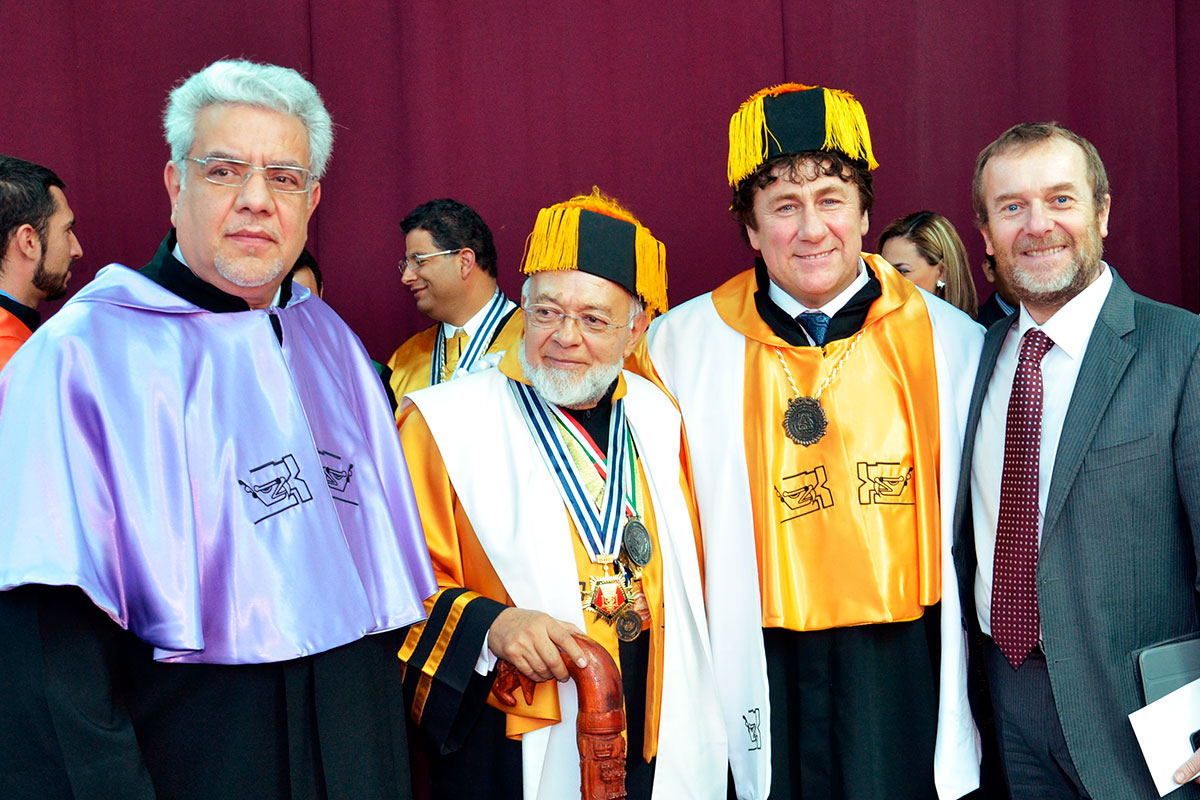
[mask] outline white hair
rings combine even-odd
[[[164,132],[173,160],[182,167],[194,143],[196,119],[201,110],[209,106],[221,104],[240,104],[276,111],[297,117],[305,127],[308,134],[310,169],[315,179],[321,179],[331,155],[334,134],[332,120],[316,88],[295,70],[289,68],[240,60],[222,60],[214,63],[184,80],[171,91],[164,114]]]

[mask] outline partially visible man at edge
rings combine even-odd
[[[657,319],[648,334],[648,356],[683,412],[704,534],[707,602],[719,687],[736,701],[725,703],[731,765],[739,799],[957,798],[978,786],[979,741],[967,705],[964,645],[948,543],[961,437],[982,331],[969,317],[943,301],[923,294],[880,257],[861,252],[873,196],[870,168],[875,167],[865,114],[857,99],[843,91],[787,84],[758,91],[730,120],[729,176],[735,220],[760,258],[754,268]]]
[[[473,209],[456,200],[445,198],[428,201],[409,213],[400,223],[405,235],[406,254],[399,264],[401,280],[411,290],[419,310],[438,323],[410,337],[394,352],[386,365],[391,372],[387,379],[397,401],[410,392],[465,375],[482,363],[485,354],[505,352],[521,338],[521,318],[516,306],[497,285],[497,254],[490,229]]]
[[[986,328],[1016,312],[1019,302],[1008,282],[1008,278],[997,271],[994,256],[986,253],[982,266],[982,270],[988,282],[994,285],[994,290],[987,300],[980,305],[977,315],[977,321]]]
[[[411,796],[399,675],[394,656],[400,628],[424,617],[422,602],[435,586],[391,412],[361,343],[327,306],[292,288],[285,276],[301,251],[332,145],[332,122],[314,86],[291,69],[240,61],[220,61],[189,77],[171,92],[163,123],[172,155],[164,171],[174,229],[140,273],[117,264],[105,268],[19,351],[0,378],[0,452],[36,454],[36,469],[11,471],[0,485],[0,640],[0,796],[7,798],[401,798]]]
[[[57,300],[65,295],[73,263],[82,257],[82,249],[74,231],[75,218],[64,193],[64,184],[54,172],[43,166],[14,157],[0,154],[0,370],[37,328],[41,319],[38,306],[41,302]]]

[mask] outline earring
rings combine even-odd
[[[944,290],[946,284],[944,280],[938,279],[936,282],[936,288],[939,290]]]

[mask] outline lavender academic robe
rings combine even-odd
[[[0,377],[0,451],[18,465],[0,484],[0,633],[13,642],[0,668],[15,678],[0,689],[0,796],[80,797],[355,796],[408,796],[403,724],[394,663],[394,630],[423,616],[422,601],[435,587],[390,409],[362,345],[328,307],[301,290],[285,308],[218,314],[207,312],[130,269],[108,266],[25,345]]]

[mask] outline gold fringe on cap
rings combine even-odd
[[[543,271],[577,269],[579,206],[569,206],[564,203],[539,210],[534,228],[527,238],[522,263],[522,270],[527,276]]]
[[[637,294],[651,312],[651,318],[655,314],[666,312],[668,308],[667,287],[667,277],[665,259],[665,246],[653,236],[647,228],[636,223],[635,248],[637,268]]]
[[[729,129],[729,152],[727,176],[731,187],[736,188],[739,182],[752,173],[768,158],[770,138],[781,152],[784,148],[767,126],[764,99],[791,92],[812,90],[818,87],[794,83],[786,83],[765,88],[755,93],[743,103],[731,118]],[[825,140],[821,149],[841,151],[855,159],[867,162],[870,170],[878,167],[872,151],[865,114],[860,103],[849,93],[839,90],[823,89],[825,109]]]
[[[664,245],[624,207],[594,186],[591,194],[575,196],[567,201],[540,210],[533,230],[527,238],[522,263],[523,274],[530,275],[544,271],[578,269],[579,215],[584,210],[622,220],[635,226],[635,262],[637,266],[637,294],[650,311],[660,313],[667,311],[667,283]]]
[[[878,165],[873,154],[865,112],[861,104],[849,92],[825,88],[824,92],[826,137],[822,149],[840,151],[859,161],[865,161],[870,169],[876,169]]]
[[[801,91],[817,88],[795,83],[786,83],[761,89],[746,100],[731,118],[729,129],[729,153],[727,175],[731,187],[736,187],[741,180],[752,173],[767,159],[768,147],[768,136],[774,137],[767,127],[763,105],[764,98],[794,91]]]

